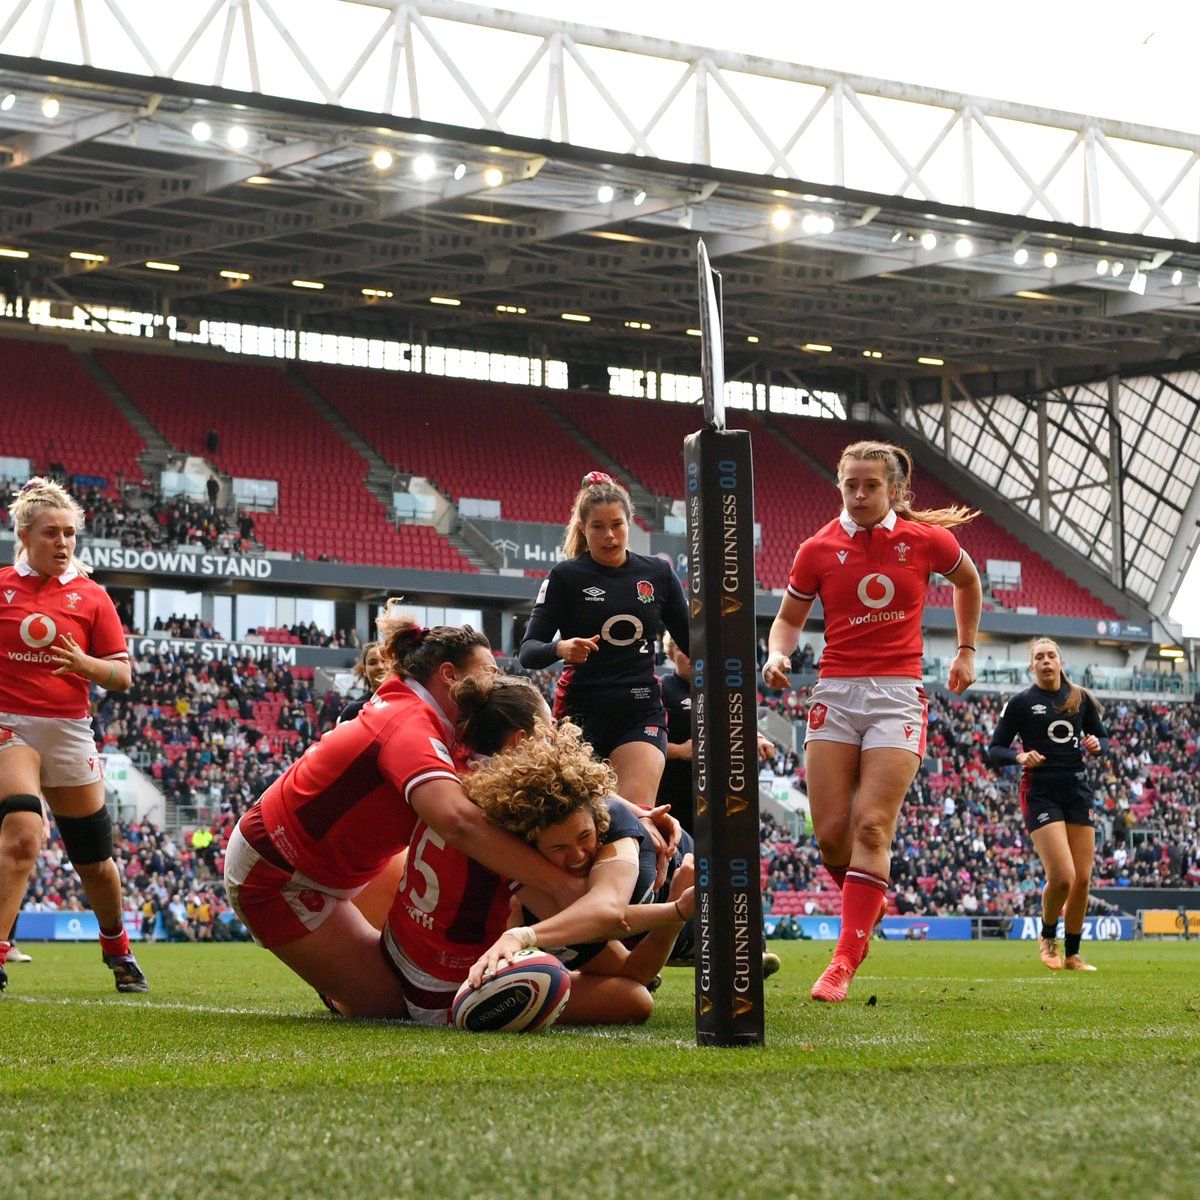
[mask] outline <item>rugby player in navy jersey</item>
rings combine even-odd
[[[1022,766],[1019,795],[1023,819],[1047,876],[1042,895],[1042,925],[1039,947],[1042,962],[1050,969],[1095,970],[1080,954],[1080,942],[1087,906],[1094,849],[1093,794],[1084,765],[1084,752],[1095,754],[1107,750],[1108,736],[1096,698],[1086,689],[1069,681],[1064,673],[1058,644],[1043,636],[1030,643],[1030,665],[1035,684],[1010,698],[1003,710],[987,752],[989,762],[996,766],[1014,764]],[[1064,915],[1065,957],[1058,956],[1057,924],[1060,911]],[[1010,744],[1019,736],[1023,750],[1015,751]]]
[[[608,758],[617,776],[617,790],[622,797],[648,812],[653,808],[664,766],[667,740],[665,711],[654,669],[655,640],[664,626],[685,654],[688,650],[688,611],[683,589],[669,562],[628,551],[628,537],[633,508],[627,491],[606,474],[594,471],[584,478],[563,538],[566,558],[555,565],[541,587],[520,650],[520,663],[529,668],[544,668],[561,659],[565,664],[557,684],[553,710],[555,718],[571,717],[599,757]],[[665,857],[660,856],[660,878],[665,869]],[[673,853],[676,838],[666,848]]]

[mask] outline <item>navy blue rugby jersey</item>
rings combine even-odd
[[[541,586],[519,653],[521,663],[528,668],[546,668],[558,659],[557,642],[566,638],[600,636],[599,650],[582,663],[565,665],[558,682],[554,708],[556,717],[572,711],[593,711],[601,704],[658,704],[659,688],[654,670],[654,640],[664,626],[682,650],[688,652],[688,609],[683,589],[671,566],[660,558],[630,553],[621,567],[602,566],[586,553],[557,563]]]
[[[1024,751],[1035,750],[1044,756],[1045,762],[1034,771],[1081,770],[1083,763],[1082,739],[1090,733],[1101,739],[1102,750],[1107,747],[1108,734],[1094,703],[1086,696],[1074,715],[1059,711],[1068,693],[1068,684],[1064,681],[1056,692],[1051,692],[1034,685],[1010,697],[1002,712],[988,749],[988,760],[993,766],[1016,763],[1016,751],[1010,746],[1015,737],[1020,737]]]

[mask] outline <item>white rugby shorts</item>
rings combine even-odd
[[[50,788],[87,786],[102,779],[101,758],[94,739],[91,719],[28,715],[0,712],[0,752],[13,745],[27,745],[40,755],[40,784]]]
[[[912,677],[863,677],[821,678],[814,688],[808,704],[805,743],[821,740],[857,745],[863,750],[878,748],[897,748],[910,750],[920,758],[924,756],[927,724],[927,699],[921,680]]]

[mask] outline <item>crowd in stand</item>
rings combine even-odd
[[[225,935],[220,868],[223,848],[236,819],[309,743],[334,725],[346,699],[334,690],[318,696],[296,670],[244,658],[209,662],[169,650],[138,660],[132,687],[123,694],[101,695],[93,720],[101,747],[126,753],[159,783],[171,811],[203,818],[195,830],[204,845],[192,846],[190,823],[179,843],[147,825],[121,825],[118,859],[135,905],[161,917],[168,936],[200,939]],[[1042,881],[1040,865],[1022,829],[1016,794],[1016,769],[992,770],[984,755],[1003,702],[997,695],[979,691],[962,698],[931,694],[927,755],[900,815],[893,860],[893,912],[917,915],[1036,915]],[[1104,705],[1112,745],[1089,763],[1097,798],[1094,886],[1200,886],[1200,754],[1197,706],[1114,701]],[[811,892],[812,912],[833,912],[836,889],[821,867],[814,840],[765,815],[762,827],[762,870],[767,906],[783,890]],[[61,845],[55,838],[39,862],[26,902],[36,908],[77,908],[84,904],[76,875],[63,865]],[[770,770],[802,788],[804,771],[791,748],[781,748]],[[806,697],[803,691],[764,700],[764,704],[803,720]],[[553,690],[554,672],[527,672],[506,661],[506,668],[531,676],[548,694]]]
[[[1018,768],[993,771],[984,756],[1003,703],[1000,697],[980,691],[961,700],[931,695],[927,755],[900,815],[893,855],[893,911],[903,915],[1036,915],[1040,910],[1041,866],[1023,831],[1017,797]],[[1094,886],[1185,887],[1200,884],[1200,748],[1197,741],[1197,706],[1115,702],[1106,705],[1105,719],[1112,738],[1108,753],[1094,757],[1088,765],[1097,799]],[[790,890],[835,893],[811,838],[796,838],[768,817],[762,828],[763,879],[767,893]],[[778,698],[777,710],[803,709],[803,696]],[[814,911],[829,911],[814,897]],[[1096,898],[1096,911],[1109,907]]]
[[[108,496],[96,488],[75,488],[74,492],[85,511],[85,532],[90,539],[116,541],[124,548],[168,550],[183,546],[198,547],[209,553],[245,554],[253,542],[254,519],[248,512],[228,513],[212,504],[181,497],[165,498],[144,487],[127,487],[122,497]],[[0,527],[11,530],[12,526],[8,513],[8,501],[20,485],[9,481],[3,488],[0,503]]]

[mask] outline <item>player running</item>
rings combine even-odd
[[[989,763],[998,766],[1016,764],[1022,767],[1018,792],[1023,820],[1047,877],[1042,893],[1042,927],[1038,945],[1042,963],[1049,969],[1096,970],[1079,954],[1094,852],[1093,793],[1084,765],[1084,752],[1096,754],[1107,750],[1108,739],[1099,704],[1090,691],[1068,680],[1063,670],[1060,648],[1051,638],[1039,637],[1030,643],[1029,656],[1034,685],[1011,697],[1004,707],[987,752]],[[1060,957],[1057,945],[1057,926],[1060,912],[1064,915],[1065,956]],[[1015,751],[1010,744],[1019,736],[1023,750]]]
[[[101,765],[88,714],[91,684],[113,691],[126,690],[132,677],[122,623],[107,592],[87,577],[87,569],[73,554],[85,513],[71,495],[53,480],[34,476],[20,490],[10,509],[16,533],[14,566],[0,569],[0,990],[8,983],[3,965],[11,949],[10,935],[44,834],[41,794],[45,797],[66,850],[99,924],[102,955],[119,992],[146,992],[147,982],[134,957],[124,925],[120,874],[113,857],[113,823],[105,802]]]
[[[788,587],[770,631],[763,681],[769,689],[786,687],[788,662],[815,599],[823,604],[826,642],[809,706],[805,743],[811,816],[823,863],[842,893],[841,932],[829,966],[811,989],[813,999],[840,1002],[868,949],[872,929],[886,908],[891,844],[901,803],[923,757],[927,716],[921,669],[921,621],[929,575],[936,570],[951,582],[958,648],[948,672],[947,687],[959,695],[975,680],[974,654],[982,591],[976,568],[948,529],[975,517],[968,509],[913,510],[910,489],[913,463],[905,450],[886,443],[866,441],[847,446],[838,463],[838,483],[844,506],[839,516],[799,546]]]

